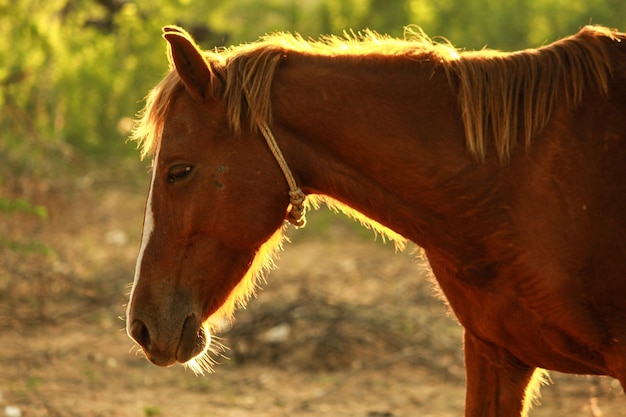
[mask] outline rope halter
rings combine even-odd
[[[290,205],[285,219],[298,228],[303,227],[306,223],[304,201],[305,203],[306,196],[301,189],[297,186],[296,182],[282,153],[270,129],[266,123],[262,121],[257,124],[270,149],[281,169],[287,181],[289,188]]]

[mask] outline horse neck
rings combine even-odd
[[[458,207],[463,190],[481,186],[470,183],[475,175],[463,176],[476,163],[468,154],[456,97],[452,92],[444,70],[441,66],[428,60],[422,60],[380,57],[369,60],[302,58],[283,67],[274,84],[274,113],[277,136],[281,138],[284,151],[304,190],[309,193],[321,194],[335,199],[424,247],[438,245],[437,240],[446,237],[433,232],[450,220],[444,231],[454,227],[454,220],[445,217],[464,208]],[[475,202],[467,200],[467,210]]]

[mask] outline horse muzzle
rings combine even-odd
[[[185,363],[195,358],[204,353],[210,342],[210,336],[204,329],[200,321],[194,313],[185,318],[184,322],[179,326],[173,328],[179,330],[172,332],[157,332],[157,325],[150,326],[149,322],[136,318],[131,323],[128,330],[129,336],[139,344],[149,361],[158,366],[166,367],[174,365],[176,362]]]

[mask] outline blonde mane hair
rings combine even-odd
[[[214,98],[223,103],[227,107],[228,120],[234,133],[241,132],[242,124],[247,121],[251,129],[256,129],[258,122],[262,121],[271,126],[272,116],[270,92],[275,72],[282,57],[292,52],[321,56],[365,56],[369,55],[427,57],[443,61],[458,58],[457,51],[447,43],[437,44],[430,39],[420,30],[407,27],[405,31],[405,40],[396,39],[367,30],[359,34],[345,33],[344,37],[326,36],[317,41],[306,40],[297,34],[277,33],[261,37],[259,41],[214,51],[203,51],[214,81],[210,87]],[[156,148],[169,104],[184,87],[178,74],[170,62],[170,72],[151,90],[146,99],[146,104],[136,120],[132,137],[139,145],[142,157],[152,154]]]
[[[509,159],[516,144],[521,125],[525,147],[530,146],[533,136],[541,130],[549,120],[556,100],[564,94],[567,105],[574,107],[581,102],[586,80],[603,94],[608,94],[608,83],[611,76],[611,61],[603,37],[615,39],[616,33],[604,27],[585,26],[578,34],[539,49],[531,49],[510,53],[486,50],[464,53],[461,59],[450,61],[446,67],[449,78],[458,92],[458,98],[466,133],[466,142],[469,150],[480,160],[485,158],[488,144],[491,139],[502,162]]]
[[[328,36],[316,41],[305,40],[301,36],[283,33],[268,35],[253,43],[204,53],[214,80],[211,86],[214,97],[226,106],[230,125],[234,133],[239,132],[245,122],[253,130],[261,120],[271,126],[272,117],[270,91],[275,72],[282,57],[292,52],[329,57],[336,56],[397,56],[427,59],[441,64],[447,73],[452,89],[456,91],[466,133],[466,141],[469,151],[479,160],[484,159],[490,142],[494,145],[500,159],[504,161],[510,157],[517,140],[521,125],[525,146],[530,145],[532,137],[547,123],[559,94],[563,92],[569,105],[574,106],[581,102],[585,80],[591,81],[599,91],[606,94],[611,71],[608,53],[603,37],[616,38],[618,33],[602,27],[586,26],[578,34],[541,48],[508,53],[489,50],[459,52],[447,42],[436,43],[419,30],[407,27],[404,39],[397,39],[370,31],[357,34],[347,32],[344,37]],[[169,73],[148,95],[145,107],[136,121],[133,137],[138,143],[144,157],[154,152],[170,102],[184,88],[176,71],[172,68]]]

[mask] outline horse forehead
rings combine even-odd
[[[215,136],[224,136],[229,134],[230,130],[224,113],[220,111],[220,107],[215,103],[201,103],[182,94],[179,98],[173,101],[165,117],[163,125],[163,130],[161,135],[162,151],[167,151],[180,145],[189,146],[189,141],[205,141],[199,144],[204,148],[209,145],[205,142]],[[198,151],[201,149],[192,149]]]
[[[163,137],[168,137],[172,135],[190,133],[199,130],[202,125],[208,122],[206,114],[203,118],[198,105],[193,105],[193,103],[184,103],[183,100],[175,100],[172,104],[165,118],[164,124]]]
[[[161,133],[159,155],[161,156],[160,161],[167,163],[170,157],[183,157],[187,155],[201,153],[208,145],[205,139],[211,134],[209,126],[204,126],[188,112],[172,112],[166,119]]]

